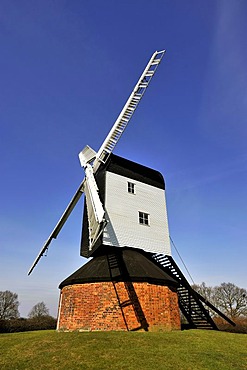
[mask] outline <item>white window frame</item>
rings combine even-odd
[[[139,211],[138,214],[139,224],[142,225],[146,226],[150,226],[150,214],[149,214],[145,212]]]
[[[127,189],[129,194],[136,194],[136,184],[132,182],[128,181],[127,184]]]

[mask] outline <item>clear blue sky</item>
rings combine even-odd
[[[19,294],[21,316],[26,316],[34,304],[41,301],[46,303],[52,315],[56,316],[59,291],[57,285],[86,261],[79,256],[79,249],[83,200],[79,203],[56,241],[52,243],[47,257],[42,258],[32,275],[27,278],[27,271],[84,176],[77,155],[87,143],[97,151],[154,50],[166,49],[167,53],[131,122],[115,150],[116,154],[156,169],[163,173],[166,181],[168,214],[171,235],[195,282],[217,285],[223,282],[231,282],[246,289],[247,235],[247,148],[247,66],[247,2],[243,0],[197,0],[109,1],[49,0],[36,1],[0,0],[0,164],[1,168],[0,219],[0,290],[10,290]],[[173,256],[181,267],[181,263],[173,251]]]

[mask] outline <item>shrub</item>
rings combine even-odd
[[[214,320],[219,330],[228,332],[237,333],[247,334],[247,317],[241,316],[239,317],[234,319],[233,321],[235,322],[236,326],[233,326],[226,322],[226,321],[219,317],[215,317]]]
[[[0,320],[0,333],[25,332],[24,331],[44,330],[47,330],[56,329],[56,324],[57,320],[54,318],[50,316],[43,316],[38,318],[26,319],[24,318],[8,320]]]

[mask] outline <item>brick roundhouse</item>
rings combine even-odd
[[[180,316],[176,288],[177,284],[175,280],[164,272],[152,261],[147,253],[138,251],[128,248],[121,249],[109,248],[107,253],[97,256],[75,272],[60,284],[61,293],[60,298],[58,324],[58,330],[103,330],[107,331],[114,330],[140,330],[151,331],[180,329]]]

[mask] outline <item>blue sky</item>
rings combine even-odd
[[[34,304],[41,301],[46,303],[52,315],[56,316],[59,292],[57,285],[85,262],[79,255],[83,200],[80,201],[56,241],[52,243],[47,257],[42,258],[32,275],[27,278],[27,271],[84,176],[78,160],[78,153],[87,144],[97,150],[113,124],[152,53],[156,50],[167,49],[166,54],[151,84],[114,153],[158,170],[163,173],[166,181],[168,214],[170,233],[195,282],[210,285],[231,282],[246,289],[247,231],[246,223],[247,211],[247,128],[246,124],[247,108],[247,2],[243,0],[212,1],[194,0],[112,1],[64,1],[0,0],[0,166],[2,177],[1,183],[0,242],[0,290],[10,290],[19,294],[21,316],[26,316]],[[173,256],[182,268],[175,250]]]

